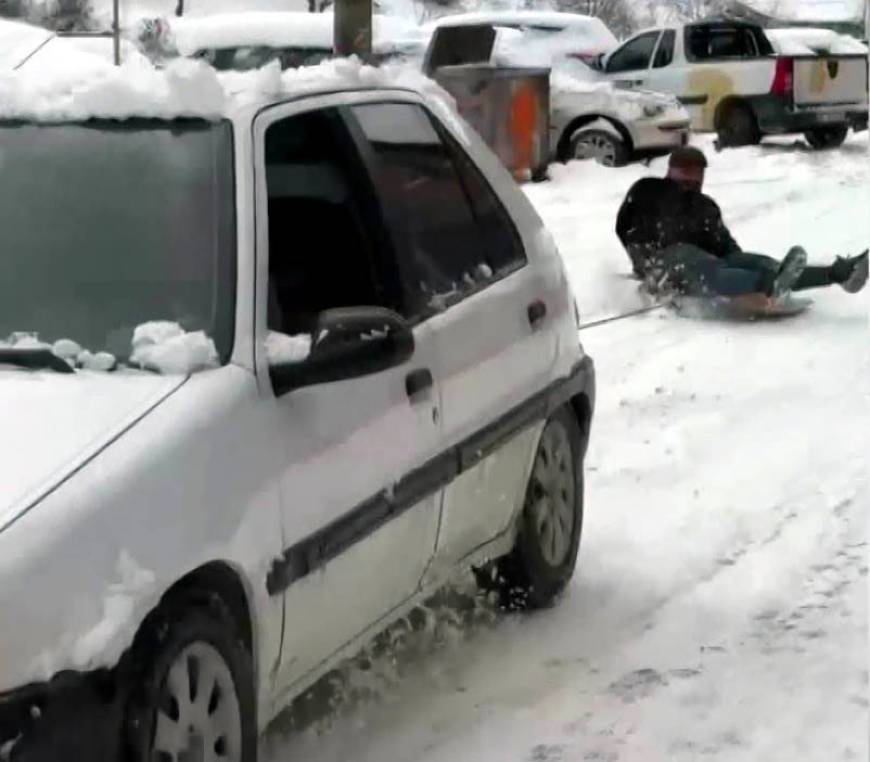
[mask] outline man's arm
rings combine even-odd
[[[643,276],[647,268],[649,259],[654,252],[654,246],[651,241],[645,240],[646,235],[641,218],[643,214],[642,202],[638,203],[638,196],[643,196],[642,179],[630,188],[617,214],[615,231],[630,259],[632,264],[632,268],[636,275]]]
[[[633,192],[634,188],[631,188],[628,192],[617,213],[615,232],[625,248],[629,243],[628,238],[632,228],[634,215]]]
[[[720,208],[712,199],[708,199],[709,203],[708,219],[709,243],[705,248],[712,254],[721,258],[733,253],[740,253],[742,249],[730,233],[723,221]]]

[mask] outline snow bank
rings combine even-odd
[[[26,57],[43,43],[51,36],[50,32],[42,28],[19,22],[0,19],[0,70],[9,70],[20,64]]]
[[[135,329],[132,341],[133,350],[129,362],[142,368],[168,374],[185,374],[218,366],[219,360],[214,343],[203,331],[187,332],[178,324],[167,321],[153,321],[139,326]]]

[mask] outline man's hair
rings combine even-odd
[[[701,150],[690,146],[675,149],[670,155],[669,162],[669,167],[683,169],[705,169],[708,165],[705,155]]]

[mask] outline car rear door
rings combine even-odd
[[[548,385],[556,355],[555,315],[566,312],[556,273],[543,273],[527,254],[526,245],[497,194],[447,128],[421,106],[405,104],[382,104],[352,108],[369,148],[368,160],[399,251],[410,308],[417,320],[433,329],[437,347],[435,378],[441,390],[442,447],[457,454],[460,474],[446,486],[438,544],[436,571],[443,571],[507,527],[522,494],[536,436],[536,428],[506,414],[522,415],[522,405]],[[497,175],[505,185],[515,189],[505,169]],[[479,139],[468,138],[483,151]]]
[[[772,83],[775,65],[769,43],[760,31],[749,25],[725,22],[712,22],[687,25],[676,41],[676,58],[686,61],[685,76],[679,80],[677,95],[692,115],[692,129],[707,131],[715,130],[718,107],[724,99],[733,96],[744,97],[768,93]]]
[[[269,363],[294,357],[304,363],[312,319],[323,310],[345,306],[371,305],[400,310],[395,262],[387,255],[384,234],[365,173],[339,107],[350,95],[338,95],[270,108],[255,120],[257,264],[258,375],[265,399],[273,401],[275,422],[283,435],[282,502],[285,550],[268,571],[268,591],[285,599],[286,619],[278,683],[284,690],[413,595],[432,556],[437,533],[442,492],[440,480],[431,478],[440,448],[440,391],[433,374],[438,352],[430,326],[422,324],[414,328],[415,350],[408,362],[372,375],[306,386],[282,394],[270,380]]]

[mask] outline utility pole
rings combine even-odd
[[[372,52],[372,15],[373,9],[372,0],[336,0],[334,7],[334,51],[337,56],[343,57],[356,55],[364,61],[370,61]]]
[[[119,67],[121,62],[120,41],[119,0],[113,0],[113,20],[112,29],[113,43],[114,65]]]

